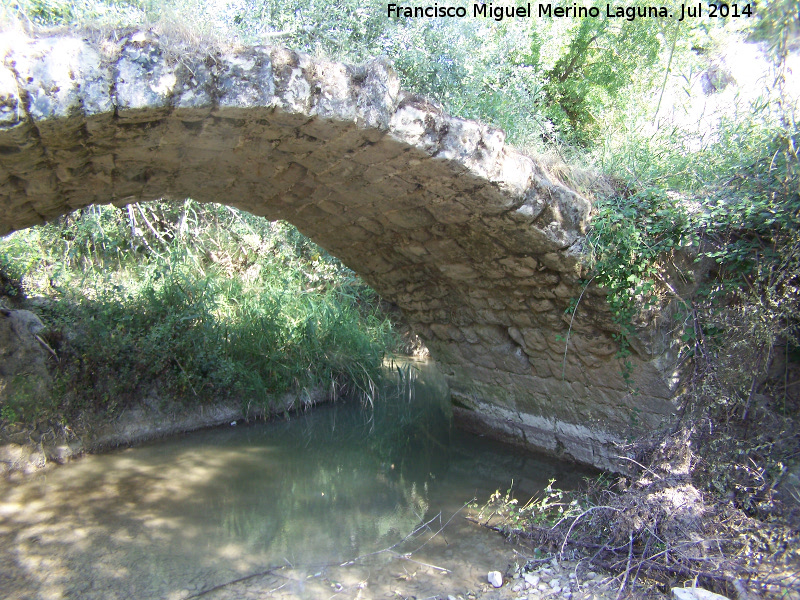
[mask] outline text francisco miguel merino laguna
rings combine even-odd
[[[472,6],[472,17],[491,18],[499,22],[506,18],[531,18],[535,16],[542,18],[562,17],[571,18],[598,18],[602,15],[608,18],[624,18],[630,22],[638,18],[672,18],[673,14],[664,6],[622,6],[606,4],[604,15],[599,7],[578,6],[576,2],[569,6],[555,6],[550,3],[541,3],[536,6],[537,10],[533,11],[530,3],[525,6],[494,6],[490,3],[480,4],[475,2]],[[678,19],[707,17],[751,17],[753,11],[750,3],[734,4],[707,2],[705,6],[701,3],[687,5],[681,4]],[[418,6],[389,3],[387,7],[387,17],[424,18],[467,17],[469,13],[468,8],[461,6],[434,5]]]

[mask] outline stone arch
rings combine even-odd
[[[588,289],[573,323],[565,359],[566,304],[581,293],[581,244],[591,209],[589,202],[551,177],[538,161],[507,146],[502,131],[448,115],[425,99],[403,92],[390,64],[379,60],[357,67],[326,61],[281,48],[255,47],[210,54],[167,46],[145,32],[114,41],[61,37],[8,39],[0,76],[0,234],[39,223],[93,203],[126,203],[163,197],[221,202],[272,219],[285,219],[351,267],[383,296],[397,304],[428,345],[449,379],[457,415],[466,425],[527,446],[566,454],[582,462],[613,468],[611,444],[629,432],[634,414],[640,427],[653,427],[672,415],[671,390],[662,374],[663,346],[637,343],[635,397],[631,396],[614,357],[613,329],[601,290]]]

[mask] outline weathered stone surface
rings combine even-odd
[[[47,362],[51,357],[37,336],[45,327],[35,314],[26,310],[14,310],[0,309],[0,400],[8,409],[17,413],[33,409],[36,403],[41,402],[49,392],[50,377]]]
[[[165,47],[145,32],[98,44],[74,37],[20,38],[3,45],[4,63],[0,68],[0,234],[20,229],[96,202],[126,203],[163,197],[225,203],[273,219],[287,219],[365,278],[384,297],[397,303],[444,369],[463,421],[505,438],[604,467],[614,468],[614,443],[672,418],[669,341],[658,332],[641,336],[633,357],[635,394],[621,377],[608,310],[601,290],[587,289],[574,318],[563,313],[572,299],[581,295],[582,244],[591,203],[553,178],[538,161],[505,145],[503,131],[450,116],[426,100],[403,92],[390,65],[381,60],[355,67],[326,61],[281,48],[262,47],[207,54]]]

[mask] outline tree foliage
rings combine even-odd
[[[609,20],[585,18],[580,21],[565,50],[552,67],[545,74],[545,97],[551,107],[549,114],[554,122],[560,123],[567,133],[572,133],[575,141],[587,144],[598,135],[598,114],[609,101],[615,99],[620,90],[631,84],[637,71],[649,69],[658,59],[661,47],[660,26],[657,20],[640,19],[633,21],[623,20],[620,26]]]

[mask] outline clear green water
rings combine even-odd
[[[511,484],[523,500],[541,491],[552,477],[563,487],[575,486],[584,473],[565,465],[452,429],[443,383],[428,365],[417,363],[413,371],[418,376],[412,391],[387,389],[371,411],[351,402],[329,405],[280,421],[206,430],[108,454],[92,456],[16,485],[0,488],[0,598],[202,598],[323,597],[349,590],[349,597],[381,597],[400,585],[462,593],[484,576],[487,568],[504,568],[513,550],[497,535],[466,521],[463,505],[474,497],[484,502],[495,489],[505,490]],[[344,567],[340,564],[395,545],[431,518],[431,524],[393,550],[402,553],[414,551],[411,562],[389,552],[363,557]],[[274,568],[274,572],[214,590],[219,585]],[[420,562],[441,567],[439,571],[421,566]],[[443,532],[433,535],[455,514]]]

